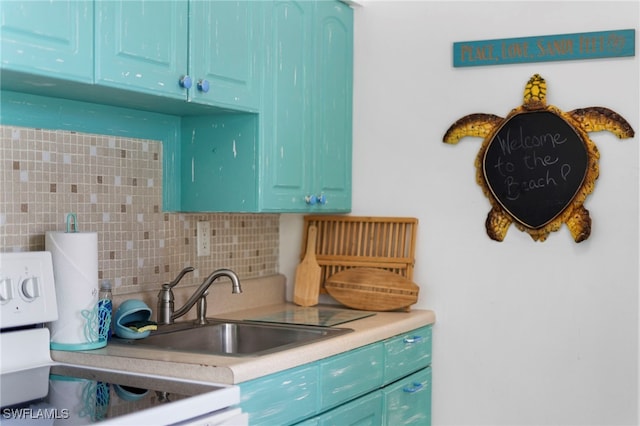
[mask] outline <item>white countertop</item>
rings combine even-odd
[[[61,351],[51,351],[53,359],[61,362],[144,373],[229,384],[236,384],[331,356],[391,337],[435,322],[435,313],[429,310],[412,310],[408,312],[377,312],[372,316],[341,324],[336,327],[353,328],[354,332],[275,353],[256,357],[238,357],[197,354],[121,345],[109,344],[104,348],[88,351],[69,352]],[[288,303],[280,303],[266,306],[214,315],[216,318],[241,320],[275,313],[296,305]]]

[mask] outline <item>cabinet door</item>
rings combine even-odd
[[[189,34],[189,71],[194,81],[194,85],[190,92],[190,100],[199,103],[246,110],[258,111],[260,82],[259,54],[262,50],[258,44],[262,39],[262,3],[251,1],[192,1],[190,5]]]
[[[55,77],[63,79],[93,83],[93,2],[83,1],[52,0],[47,2],[5,1],[0,2],[1,61],[3,70],[8,70]]]
[[[353,10],[348,6],[339,2],[319,1],[317,5],[316,15],[315,78],[315,91],[313,100],[315,139],[313,157],[315,161],[315,170],[312,186],[314,191],[325,196],[328,210],[349,212],[351,208],[352,122],[353,52]]]
[[[432,396],[431,383],[431,367],[419,371],[388,386],[382,389],[383,397],[383,414],[385,420],[383,424],[387,426],[412,425],[429,426],[431,423],[431,400]]]
[[[314,2],[296,1],[277,1],[269,4],[266,13],[266,36],[268,43],[265,61],[265,105],[263,109],[263,167],[261,171],[263,185],[262,207],[267,210],[302,211],[306,210],[305,196],[310,185],[309,178],[312,172],[312,153],[310,149],[312,143],[311,112],[309,104],[311,93],[310,79],[312,52],[311,33]]]
[[[108,86],[129,89],[140,92],[187,100],[186,90],[180,86],[180,78],[188,73],[187,66],[188,5],[187,1],[121,0],[98,0],[96,4],[96,83]]]

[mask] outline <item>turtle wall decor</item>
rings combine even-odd
[[[607,130],[621,139],[634,137],[634,131],[626,120],[611,109],[595,106],[565,112],[546,102],[547,86],[545,81],[539,74],[534,74],[525,85],[523,104],[511,110],[505,118],[485,113],[470,114],[459,119],[445,132],[443,142],[456,145],[462,137],[471,136],[485,138],[475,159],[476,179],[492,206],[485,223],[488,236],[495,241],[503,241],[512,222],[520,230],[529,234],[534,241],[545,241],[549,234],[558,230],[565,222],[574,240],[578,243],[587,239],[591,232],[591,219],[588,211],[583,205],[588,195],[594,190],[595,182],[599,175],[599,151],[587,133]]]

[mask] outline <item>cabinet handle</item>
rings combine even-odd
[[[407,393],[414,393],[422,389],[424,386],[423,384],[418,382],[414,382],[412,386],[407,386],[403,388],[403,391]]]
[[[422,337],[420,336],[414,336],[410,337],[406,337],[403,339],[404,343],[410,344],[415,343],[421,342],[422,341]]]
[[[184,88],[186,89],[190,89],[192,86],[192,81],[191,77],[187,75],[183,75],[180,79],[179,81],[179,85]]]
[[[198,81],[197,86],[198,90],[204,92],[202,93],[207,93],[209,90],[210,86],[208,80],[204,79]]]

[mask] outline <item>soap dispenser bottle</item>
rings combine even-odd
[[[100,287],[98,301],[99,329],[99,336],[100,340],[110,340],[112,333],[113,300],[110,280],[102,280]]]

